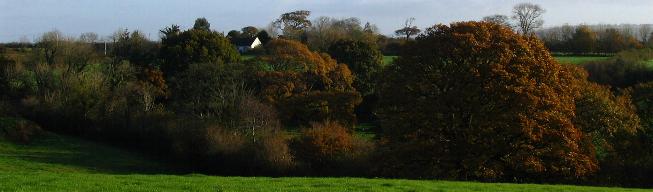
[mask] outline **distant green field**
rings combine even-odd
[[[391,64],[398,56],[383,56],[383,62],[384,66]]]
[[[647,191],[638,189],[587,187],[562,185],[512,184],[442,181],[422,180],[346,178],[313,178],[291,177],[274,178],[268,177],[237,177],[209,176],[197,174],[181,174],[168,168],[169,165],[144,156],[96,143],[65,136],[47,134],[29,145],[17,145],[0,139],[0,191],[588,191],[603,191],[607,192],[618,191]]]
[[[246,61],[246,60],[250,60],[255,58],[257,56],[251,55],[241,55],[242,59]]]
[[[592,61],[596,61],[605,60],[611,57],[604,57],[584,56],[556,56],[556,61],[557,59],[559,63],[568,64],[581,64]]]

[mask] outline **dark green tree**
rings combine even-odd
[[[183,71],[192,63],[210,63],[217,64],[221,63],[225,64],[237,62],[241,59],[239,54],[229,40],[220,33],[213,31],[201,30],[193,29],[181,32],[174,26],[162,30],[163,35],[161,42],[160,57],[163,61],[161,68],[165,75],[169,77],[179,72]]]
[[[371,95],[374,91],[374,87],[376,83],[377,75],[380,71],[382,67],[383,57],[379,50],[371,44],[362,41],[340,40],[329,47],[328,51],[330,55],[340,63],[345,63],[355,75],[354,86],[363,96]]]
[[[141,67],[154,65],[157,57],[158,48],[156,44],[145,37],[141,32],[137,31],[130,32],[126,30],[116,33],[114,37],[115,41],[113,45],[112,54],[114,57],[114,64],[120,63],[123,60],[127,60],[131,63]]]
[[[227,33],[227,37],[232,39],[235,38],[240,38],[242,34],[240,31],[234,30],[232,30]]]
[[[243,37],[252,38],[256,37],[259,32],[258,28],[252,26],[248,26],[241,29],[242,34],[240,35]]]
[[[7,70],[6,70],[9,66],[9,65],[13,63],[13,61],[7,58],[1,53],[0,54],[0,100],[1,98],[1,97],[8,93],[8,85]]]
[[[207,19],[202,17],[203,18],[198,18],[196,19],[194,24],[193,29],[199,30],[210,31],[210,24]]]
[[[257,36],[263,45],[267,44],[268,42],[272,40],[272,36],[271,38],[267,31],[263,30],[261,31],[257,34]]]

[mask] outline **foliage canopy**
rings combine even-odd
[[[447,25],[437,25],[428,29],[406,48],[394,64],[388,67],[380,87],[380,111],[383,131],[382,146],[391,158],[382,167],[386,174],[419,177],[434,177],[468,179],[520,179],[529,178],[554,179],[582,177],[595,172],[598,166],[591,147],[581,129],[573,124],[575,99],[578,93],[573,86],[575,79],[571,73],[555,62],[542,43],[535,38],[518,35],[504,26],[493,23],[477,22],[461,22]]]

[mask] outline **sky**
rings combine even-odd
[[[0,42],[18,41],[22,39],[33,40],[48,31],[58,30],[69,36],[78,36],[84,32],[95,32],[104,38],[119,29],[140,30],[153,39],[159,39],[159,30],[174,23],[184,28],[190,28],[198,16],[207,18],[213,30],[224,32],[248,26],[264,27],[284,13],[296,10],[312,10],[311,18],[326,16],[338,18],[357,17],[363,22],[369,22],[377,25],[383,34],[390,35],[397,29],[401,27],[407,18],[414,17],[416,26],[423,28],[440,23],[448,23],[459,21],[478,20],[484,16],[496,14],[510,15],[512,7],[517,3],[528,2],[541,5],[546,11],[544,15],[545,27],[567,24],[653,24],[653,0],[470,0],[231,0],[227,1],[223,0],[0,0]]]

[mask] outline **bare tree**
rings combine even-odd
[[[368,22],[367,21],[363,29],[364,32],[370,33],[374,34],[379,33],[379,28],[375,25]]]
[[[543,8],[536,4],[526,3],[521,3],[516,5],[513,9],[513,14],[512,18],[517,21],[517,27],[519,31],[523,34],[532,34],[536,28],[538,28],[542,26],[544,22],[541,16],[546,12]]]
[[[85,32],[80,35],[80,41],[87,43],[93,43],[97,41],[98,39],[98,35],[96,33],[92,32]]]
[[[55,61],[55,57],[60,54],[61,54],[62,50],[62,45],[65,40],[65,38],[63,34],[59,31],[58,30],[54,30],[54,31],[47,32],[43,34],[37,42],[37,46],[43,50],[45,59],[47,64],[52,65]]]
[[[639,29],[639,35],[640,39],[642,42],[646,42],[649,38],[652,32],[651,29],[651,25],[647,24],[642,24]]]
[[[275,23],[276,22],[270,22],[264,29],[269,35],[269,36],[273,38],[277,38],[279,36],[280,32]]]
[[[512,24],[510,23],[510,19],[508,16],[499,14],[495,14],[497,15],[492,15],[484,17],[483,17],[482,21],[493,23],[506,26],[510,28],[512,28]]]
[[[419,34],[421,31],[418,27],[413,25],[413,23],[415,20],[415,18],[411,17],[405,21],[404,27],[395,31],[395,34],[399,36],[404,36],[407,38],[405,39],[410,39],[411,36]]]

